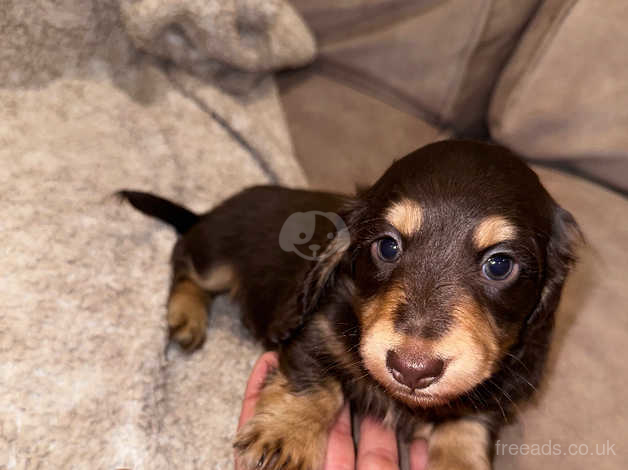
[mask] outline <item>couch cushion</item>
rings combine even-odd
[[[375,178],[384,172],[392,158],[398,158],[425,144],[446,136],[445,132],[410,114],[405,113],[362,92],[310,69],[299,74],[279,79],[283,107],[294,143],[296,155],[307,175],[309,184],[314,188],[335,191],[353,192],[356,185],[366,186],[372,184]]]
[[[628,42],[628,4],[621,0],[602,0],[578,1],[553,0],[545,3],[501,77],[491,105],[490,126],[492,136],[498,141],[513,148],[522,154],[536,158],[557,160],[568,159],[571,164],[628,190],[628,83],[628,63],[625,46]],[[605,161],[609,161],[613,169],[609,178]]]
[[[103,68],[119,68],[130,62],[135,54],[129,37],[120,21],[117,0],[61,0],[57,1],[43,0],[0,0],[0,64],[0,87],[13,86],[39,86],[57,77],[92,73]]]
[[[320,47],[319,60],[332,69],[335,77],[411,114],[422,116],[441,127],[450,126],[463,133],[478,134],[482,132],[490,94],[503,64],[513,48],[522,29],[538,4],[538,0],[464,0],[428,1],[400,0],[356,1],[348,2],[292,0],[316,34]]]
[[[116,0],[120,5],[121,16],[134,43],[142,50],[174,62],[179,66],[203,75],[220,64],[227,64],[230,68],[248,72],[268,72],[284,67],[296,67],[310,62],[315,52],[313,37],[301,18],[286,1],[234,0],[205,0],[201,1],[187,0]]]
[[[103,69],[118,70],[134,62],[138,49],[172,62],[198,75],[215,78],[226,73],[247,72],[268,72],[279,68],[302,65],[311,61],[315,52],[313,36],[287,1],[237,0],[90,0],[0,0],[0,85],[39,86],[58,76],[86,76]]]

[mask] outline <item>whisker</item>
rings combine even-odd
[[[532,390],[533,391],[537,392],[537,387],[536,387],[522,374],[516,371],[510,367],[508,366],[504,366],[504,370],[523,380]]]
[[[527,372],[531,372],[530,371],[525,363],[519,358],[513,354],[509,352],[507,352],[506,355],[516,360],[525,368]]]
[[[517,415],[520,415],[521,413],[520,409],[510,396],[509,394],[493,381],[493,380],[489,379],[488,381],[502,393],[502,395],[506,397],[510,402],[513,406]]]

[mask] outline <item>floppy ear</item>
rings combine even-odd
[[[528,319],[527,324],[537,322],[554,313],[558,306],[566,277],[576,260],[576,248],[583,240],[583,236],[573,216],[566,210],[554,203],[554,210],[552,222],[552,229],[546,251],[546,262],[544,276],[544,282],[539,301],[535,309]]]
[[[343,205],[338,214],[346,227],[338,231],[315,262],[306,275],[300,297],[301,316],[305,318],[316,310],[322,298],[333,289],[336,284],[339,272],[342,266],[350,268],[351,262],[351,248],[353,244],[352,236],[354,236],[359,222],[365,209],[364,204],[358,200],[353,200]]]
[[[575,252],[578,245],[583,239],[580,229],[570,213],[553,203],[552,227],[546,249],[543,286],[535,308],[527,319],[517,343],[505,360],[506,366],[502,370],[508,379],[504,381],[504,391],[511,401],[529,396],[539,385],[543,372],[553,331],[556,310],[558,306],[565,280],[576,259]],[[513,375],[521,378],[513,380]]]

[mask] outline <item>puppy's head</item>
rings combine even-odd
[[[557,306],[564,279],[573,259],[573,245],[579,233],[572,216],[557,205],[542,186],[535,173],[513,154],[499,146],[472,142],[450,141],[429,145],[396,162],[372,187],[360,195],[343,216],[349,228],[352,243],[335,254],[321,261],[311,272],[305,296],[305,310],[315,308],[324,289],[330,290],[342,271],[350,279],[353,305],[360,325],[360,357],[364,367],[391,395],[411,406],[429,407],[443,404],[470,391],[498,371],[503,358],[520,341],[527,326],[551,317]]]

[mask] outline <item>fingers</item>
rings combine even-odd
[[[424,470],[427,468],[428,452],[428,444],[426,440],[422,439],[418,439],[411,443],[409,450],[409,454],[410,470]]]
[[[382,424],[367,418],[362,422],[358,454],[358,470],[368,470],[373,469],[394,470],[398,469],[398,450],[395,436],[393,431],[385,429]],[[355,452],[351,428],[351,418],[348,404],[344,405],[337,421],[330,431],[327,453],[324,470],[355,470]],[[426,470],[427,466],[428,447],[425,439],[418,439],[410,444],[408,449],[410,470]]]
[[[394,431],[385,428],[380,424],[366,416],[362,422],[360,429],[360,440],[358,448],[357,467],[358,470],[398,470],[398,453],[395,434]]]
[[[351,418],[348,404],[345,404],[336,422],[330,432],[324,470],[354,470],[355,460],[355,453],[352,435],[351,424]]]
[[[248,380],[238,425],[238,429],[253,416],[257,400],[263,383],[269,370],[277,367],[278,364],[277,353],[273,352],[266,352],[258,359]]]

